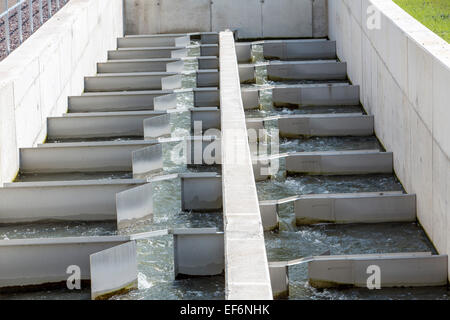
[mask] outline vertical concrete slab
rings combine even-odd
[[[250,299],[272,299],[272,292],[260,212],[253,171],[240,86],[235,45],[232,32],[220,32],[220,101],[222,128],[222,158],[223,202],[225,245],[226,300]]]
[[[176,0],[159,0],[160,10],[160,28],[159,33],[174,33],[195,32],[204,31],[206,32],[211,31],[211,16],[209,15],[211,3],[211,0],[186,0],[182,1]]]
[[[116,194],[117,225],[119,230],[131,225],[139,221],[148,220],[152,218],[153,214],[153,189],[151,183],[148,183],[141,186],[126,190]]]
[[[156,144],[132,152],[132,159],[133,175],[144,175],[152,172],[159,171],[163,169],[163,157],[162,144]]]
[[[144,133],[144,138],[149,140],[157,138],[162,137],[170,136],[171,132],[170,118],[170,114],[165,114],[165,115],[149,118],[148,118],[143,121]]]
[[[224,236],[223,232],[217,232],[216,229],[176,229],[172,231],[174,239],[174,264],[175,278],[195,277],[204,276],[211,276],[223,274],[224,270]]]
[[[193,174],[184,174],[180,175],[181,181],[181,191],[182,211],[216,211],[222,209],[222,180],[220,176],[215,173],[197,173]]]
[[[91,299],[94,300],[106,299],[116,294],[124,293],[138,288],[138,281],[137,277],[138,273],[137,264],[137,250],[135,241],[131,241],[121,245],[92,254],[90,256],[91,288]]]
[[[228,29],[237,31],[237,37],[240,39],[254,39],[263,37],[262,26],[262,9],[260,0],[248,0],[244,1],[238,0],[229,0],[225,1],[214,1],[211,7],[212,27],[212,31],[219,32]]]
[[[262,22],[263,38],[277,38],[282,37],[287,38],[291,37],[304,38],[309,38],[313,36],[312,7],[313,6],[312,1],[308,0],[265,0],[262,5]],[[290,23],[282,23],[288,21]]]

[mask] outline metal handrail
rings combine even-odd
[[[0,0],[0,1],[4,3],[6,10],[0,13],[0,19],[4,19],[4,23],[0,23],[0,28],[3,27],[5,31],[5,36],[0,42],[6,41],[6,47],[7,55],[11,53],[11,35],[18,31],[20,44],[24,41],[23,25],[29,22],[29,27],[31,34],[39,27],[34,22],[34,18],[38,13],[41,26],[44,22],[44,6],[43,2],[46,2],[48,13],[48,19],[61,8],[61,1],[64,5],[70,0],[56,0],[56,8],[55,12],[52,12],[52,0],[17,0],[17,3],[9,7],[10,1],[12,0]],[[10,25],[10,18],[17,16],[18,25],[16,29],[11,30]],[[28,4],[29,16],[25,21],[23,18],[22,5]],[[38,9],[34,11],[33,4],[38,2]]]

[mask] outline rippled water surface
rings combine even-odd
[[[224,299],[224,276],[178,280],[174,280],[173,259],[173,241],[171,235],[146,240],[138,240],[138,271],[139,289],[113,298],[114,299]],[[189,228],[212,227],[222,229],[222,212],[204,213],[181,212],[181,185],[179,179],[165,181],[153,182],[154,216],[152,223],[136,225],[124,231],[127,233],[135,233],[170,228]],[[50,223],[0,226],[0,239],[84,236],[103,236],[116,234],[115,223],[96,222],[84,223]],[[181,163],[176,151],[182,149],[180,143],[173,143],[163,144],[163,171],[158,175],[174,173],[205,171],[217,171],[218,167],[188,168]],[[171,115],[172,136],[190,136],[190,116],[187,108],[193,106],[193,96],[192,92],[178,93],[178,108],[185,111]],[[65,290],[48,290],[37,292],[0,295],[0,299],[90,299],[90,291],[87,287],[80,291],[72,292]],[[45,175],[20,175],[17,181],[78,180],[132,178],[131,173],[122,173],[65,174]],[[183,88],[191,88],[195,86],[195,74],[184,75],[183,82]],[[197,60],[190,60],[185,62],[185,71],[197,70]],[[199,56],[199,49],[192,49],[190,55]]]
[[[389,253],[406,252],[436,252],[421,227],[415,223],[355,224],[349,225],[322,224],[313,226],[296,226],[293,202],[279,206],[280,227],[278,231],[264,233],[269,261],[283,261],[324,254],[338,255],[347,254]],[[395,175],[313,176],[306,175],[286,176],[284,159],[279,160],[279,169],[276,175],[267,181],[257,182],[257,187],[259,200],[276,200],[298,195],[313,194],[369,192],[384,191],[403,191],[403,187]],[[337,289],[317,290],[308,285],[307,265],[289,267],[290,289],[289,299],[449,299],[447,288],[400,288],[371,291],[367,289]],[[320,137],[291,139],[279,138],[279,153],[294,152],[361,150],[377,150],[384,151],[383,147],[375,136],[367,137]],[[280,115],[299,114],[348,113],[366,113],[361,106],[278,108],[273,107],[270,86],[292,83],[267,81],[266,66],[259,66],[257,70],[256,84],[242,86],[247,87],[269,88],[260,92],[261,104],[260,109],[246,111],[247,119]],[[253,62],[264,63],[261,45],[253,45]],[[265,126],[269,131],[268,143],[273,140],[273,136],[277,132],[270,129],[277,129],[277,121],[266,121]],[[271,151],[267,144],[260,144],[259,154]]]

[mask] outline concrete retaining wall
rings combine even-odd
[[[19,147],[30,147],[42,142],[46,136],[46,117],[59,115],[67,110],[67,96],[78,95],[83,91],[83,76],[96,74],[96,61],[106,60],[107,49],[116,49],[116,38],[123,35],[123,8],[121,0],[72,0],[40,28],[16,50],[0,63],[0,183],[11,181],[15,176],[19,168]]]
[[[419,23],[390,0],[329,0],[329,37],[337,42],[337,51],[340,59],[347,62],[349,76],[352,82],[360,86],[361,101],[368,113],[375,115],[375,132],[387,150],[394,152],[394,165],[395,171],[407,191],[417,195],[417,214],[420,222],[441,255],[448,253],[450,248],[450,219],[450,104],[450,45]],[[376,24],[379,16],[379,28],[372,29],[368,27]]]
[[[237,30],[239,38],[253,38],[302,37],[327,37],[327,0],[248,0],[244,1],[236,0],[125,0],[125,21],[127,34],[180,33],[185,32],[208,31],[218,32],[227,29]]]

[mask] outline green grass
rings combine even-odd
[[[450,0],[392,0],[412,16],[428,28],[445,40],[450,43]]]

